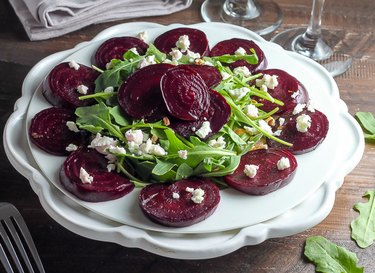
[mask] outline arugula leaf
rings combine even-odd
[[[218,61],[222,63],[225,63],[230,64],[239,60],[245,60],[247,63],[252,64],[257,64],[259,61],[258,57],[255,52],[254,50],[250,49],[253,54],[238,55],[234,55],[226,54],[219,56],[208,57],[204,57],[203,59],[210,62],[214,61]]]
[[[155,60],[159,63],[162,63],[166,58],[166,54],[162,52],[158,49],[152,44],[149,44],[149,46],[146,52],[146,56],[150,56],[153,55],[155,56]]]
[[[375,119],[372,113],[370,112],[357,112],[355,115],[357,119],[362,126],[368,133],[364,132],[365,139],[370,140],[375,140]]]
[[[320,272],[329,273],[363,273],[365,268],[357,266],[358,259],[355,253],[349,251],[342,247],[338,246],[321,236],[312,236],[306,240],[306,243],[304,253],[309,260],[314,263],[316,267],[316,271]]]
[[[375,190],[370,190],[365,192],[366,193],[362,196],[368,199],[368,203],[358,203],[354,205],[354,209],[360,213],[359,217],[351,222],[352,236],[360,248],[365,248],[373,244],[375,237]]]
[[[177,164],[166,162],[158,159],[156,160],[157,164],[154,167],[152,171],[153,174],[156,175],[161,176],[166,174],[173,169],[176,165]]]

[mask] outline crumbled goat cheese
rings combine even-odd
[[[190,45],[190,41],[188,35],[182,35],[182,37],[181,35],[176,43],[176,46],[180,49],[181,49],[182,52],[186,52],[188,49]]]
[[[74,144],[70,144],[64,149],[69,152],[70,152],[74,151],[78,149],[78,146]]]
[[[283,126],[285,122],[285,118],[281,117],[277,120],[279,121],[279,126]]]
[[[99,153],[103,154],[107,154],[108,153],[107,150],[108,148],[113,146],[117,146],[118,142],[114,139],[110,137],[105,136],[101,136],[101,134],[99,133],[97,133],[95,138],[93,139],[88,147],[91,148],[96,149]]]
[[[140,32],[137,34],[137,38],[142,39],[140,40],[146,41],[146,40],[148,37],[148,32],[146,31],[142,31],[144,32]]]
[[[187,150],[179,150],[178,152],[178,156],[183,159],[186,160],[187,158],[188,153]]]
[[[246,55],[246,51],[243,47],[239,47],[235,52],[234,54],[237,56],[242,56]]]
[[[210,140],[208,143],[208,145],[214,148],[225,148],[226,144],[226,143],[223,136],[218,137],[215,141],[215,139]]]
[[[139,51],[138,53],[137,48],[133,47],[134,48],[131,48],[128,50],[137,55],[139,55]]]
[[[301,92],[298,90],[296,91],[293,93],[292,92],[291,98],[295,99],[299,94]]]
[[[107,171],[110,172],[115,170],[116,169],[116,165],[112,163],[111,163],[107,165]]]
[[[74,69],[75,70],[79,70],[80,66],[76,61],[73,60],[69,62],[69,67]]]
[[[255,105],[251,104],[247,105],[246,104],[244,111],[246,115],[253,118],[257,118],[258,116],[258,109]]]
[[[188,187],[184,190],[190,193],[192,193],[192,195],[191,199],[193,202],[198,204],[203,202],[204,198],[205,191],[200,188],[195,189]]]
[[[173,48],[171,52],[169,52],[169,55],[172,57],[172,61],[178,61],[183,55],[179,49],[177,48]]]
[[[272,135],[273,134],[271,126],[265,121],[263,120],[259,120],[259,123],[258,124],[261,129],[267,133]]]
[[[105,94],[106,93],[110,93],[114,92],[114,87],[113,86],[109,86],[107,87],[103,90]]]
[[[220,73],[222,77],[222,80],[225,80],[231,77],[231,75],[227,72],[224,71],[220,72]]]
[[[262,85],[266,85],[264,86],[268,88],[266,89],[273,89],[278,86],[278,79],[277,81],[278,76],[274,75],[264,74],[262,78],[260,79],[256,79],[256,86],[258,87],[262,87]]]
[[[191,193],[194,191],[194,188],[186,187],[185,191]]]
[[[144,139],[144,135],[142,131],[143,130],[136,129],[138,130],[133,130],[131,129],[125,132],[125,138],[126,138],[128,142],[134,142],[134,143],[139,145],[142,144],[142,143]]]
[[[112,163],[116,162],[117,158],[117,156],[113,154],[107,153],[109,154],[105,155],[105,157],[108,161],[108,163]]]
[[[244,96],[250,92],[250,89],[246,87],[240,87],[242,88],[238,88],[230,90],[229,89],[229,93],[234,100],[237,101],[241,100]]]
[[[252,135],[256,135],[259,131],[255,128],[247,126],[244,126],[245,131],[249,134]]]
[[[91,184],[93,181],[93,177],[89,175],[89,173],[82,167],[81,166],[80,171],[79,177],[82,182],[82,183],[87,184]]]
[[[152,149],[152,154],[158,156],[163,156],[167,154],[163,147],[162,147],[158,144],[153,144]]]
[[[108,152],[113,153],[111,154],[122,155],[126,155],[126,151],[123,147],[117,146],[111,146],[108,148]]]
[[[77,87],[77,91],[79,94],[86,95],[88,91],[89,88],[87,86],[83,85],[78,85]]]
[[[140,145],[132,141],[129,141],[127,144],[128,148],[130,153],[136,155],[142,155],[142,151],[140,149]]]
[[[76,133],[79,132],[79,128],[77,126],[75,122],[71,121],[67,121],[66,124],[66,125],[70,131],[72,131]]]
[[[307,102],[307,110],[310,112],[315,112],[315,108],[314,103],[312,100],[309,100],[308,104]]]
[[[211,131],[212,133],[212,130],[210,126],[210,122],[208,121],[204,121],[202,124],[202,125],[195,133],[198,137],[203,138],[205,138]]]
[[[179,199],[180,197],[180,196],[177,192],[173,192],[172,195],[173,199]]]
[[[249,177],[250,178],[254,178],[256,175],[259,168],[259,166],[258,165],[250,164],[246,164],[244,170],[245,175]]]
[[[246,77],[252,76],[251,75],[251,73],[249,69],[245,66],[241,66],[237,67],[233,69],[233,73],[236,75],[241,75],[241,74],[245,76]]]
[[[299,115],[296,119],[296,125],[297,131],[301,132],[302,133],[306,133],[311,126],[311,123],[312,121],[310,116],[305,114],[301,114],[303,115]]]
[[[158,156],[163,156],[167,154],[165,150],[158,144],[152,144],[152,143],[151,139],[147,139],[147,141],[138,146],[142,154],[150,154]]]
[[[282,157],[279,161],[278,159],[277,166],[278,170],[284,170],[288,168],[290,168],[290,162],[288,158],[286,157]]]
[[[190,58],[194,60],[197,59],[199,59],[201,57],[200,54],[201,53],[196,53],[192,51],[188,50],[187,51],[186,55]]]
[[[278,129],[280,130],[276,130],[273,134],[275,136],[280,136],[282,132],[282,130]]]
[[[306,106],[306,104],[302,104],[298,103],[293,110],[292,114],[295,115],[303,111],[303,110]]]
[[[149,55],[151,56],[148,56],[140,61],[138,66],[140,67],[138,68],[142,68],[153,64],[156,64],[155,57],[154,55]]]

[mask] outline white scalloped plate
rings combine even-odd
[[[299,232],[320,222],[329,212],[333,204],[335,191],[341,184],[345,175],[353,169],[361,158],[364,148],[364,143],[361,130],[352,117],[348,114],[346,105],[340,100],[337,88],[331,77],[316,64],[307,59],[292,53],[286,53],[298,61],[290,69],[285,69],[298,78],[304,65],[308,66],[304,73],[311,73],[307,79],[302,78],[312,98],[318,98],[322,95],[326,99],[324,103],[317,103],[319,109],[326,113],[334,129],[333,135],[329,136],[319,149],[323,151],[323,155],[317,158],[307,159],[309,163],[305,170],[310,169],[309,175],[323,179],[300,197],[300,188],[306,188],[306,184],[300,184],[287,195],[296,197],[297,201],[289,202],[287,206],[265,219],[239,225],[213,228],[211,222],[206,226],[198,224],[189,229],[165,229],[153,226],[132,227],[108,220],[109,216],[92,208],[88,211],[84,209],[87,205],[74,202],[48,183],[44,171],[37,167],[25,137],[26,125],[30,115],[27,108],[39,83],[53,66],[91,44],[86,42],[78,45],[73,49],[52,55],[39,62],[29,73],[24,82],[22,97],[17,101],[15,111],[9,119],[4,131],[4,146],[9,159],[16,169],[28,179],[46,211],[57,221],[68,228],[84,236],[101,240],[116,242],[129,247],[136,246],[161,255],[179,258],[206,258],[218,256],[228,253],[244,245],[260,243],[267,238],[285,236]],[[99,34],[93,41],[123,34],[129,30],[133,32],[161,26],[156,24],[140,23],[117,25]],[[191,27],[227,29],[235,38],[237,32],[252,38],[257,36],[244,29],[228,25],[213,23],[203,23]],[[326,162],[330,167],[323,176],[315,175],[320,170],[315,166],[326,157],[335,163]],[[272,209],[283,205],[272,202],[279,197],[271,194],[272,198],[262,204]],[[107,217],[106,219],[90,212],[95,211]],[[238,220],[225,217],[224,223]],[[270,63],[270,67],[279,67],[274,63]],[[220,208],[215,214],[223,214]],[[316,82],[317,89],[311,87]],[[318,93],[323,88],[326,93]],[[166,28],[176,27],[180,25],[173,25]],[[306,160],[303,156],[297,160]],[[277,47],[267,43],[271,47]],[[158,230],[163,232],[149,231]]]

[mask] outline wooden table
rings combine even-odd
[[[29,186],[28,181],[15,170],[8,161],[1,144],[0,177],[0,201],[12,202],[22,213],[31,231],[47,272],[138,272],[170,272],[314,272],[314,266],[306,261],[303,255],[304,243],[307,237],[320,234],[335,243],[357,253],[360,265],[364,266],[367,272],[375,272],[375,245],[365,249],[358,248],[350,236],[350,222],[358,216],[352,208],[355,203],[364,201],[361,196],[366,190],[375,188],[375,144],[367,143],[364,155],[360,163],[345,179],[344,185],[337,191],[336,201],[333,210],[323,222],[313,228],[299,234],[285,238],[271,239],[259,245],[245,247],[225,256],[207,260],[179,260],[166,258],[151,254],[139,249],[126,248],[115,244],[95,241],[78,236],[53,221],[42,208],[36,195]],[[344,74],[335,78],[339,87],[342,99],[348,104],[350,114],[360,111],[370,111],[375,113],[375,2],[371,0],[354,1],[350,0],[327,0],[323,20],[324,26],[343,34],[355,58],[352,67]],[[30,68],[43,58],[53,53],[70,48],[83,41],[89,40],[99,32],[110,26],[127,21],[94,25],[56,39],[37,42],[30,42],[8,1],[0,1],[0,115],[2,129],[13,108],[14,103],[21,95],[21,85]],[[284,14],[284,22],[280,30],[296,26],[306,25],[311,7],[311,0],[278,0]],[[142,18],[133,21],[146,21],[167,24],[177,22],[187,24],[202,21],[199,10],[203,0],[195,0],[189,9],[169,16]]]

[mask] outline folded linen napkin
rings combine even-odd
[[[92,24],[139,17],[163,15],[169,14],[187,8],[191,5],[192,0],[9,0],[26,31],[31,40],[43,40],[63,35]]]

